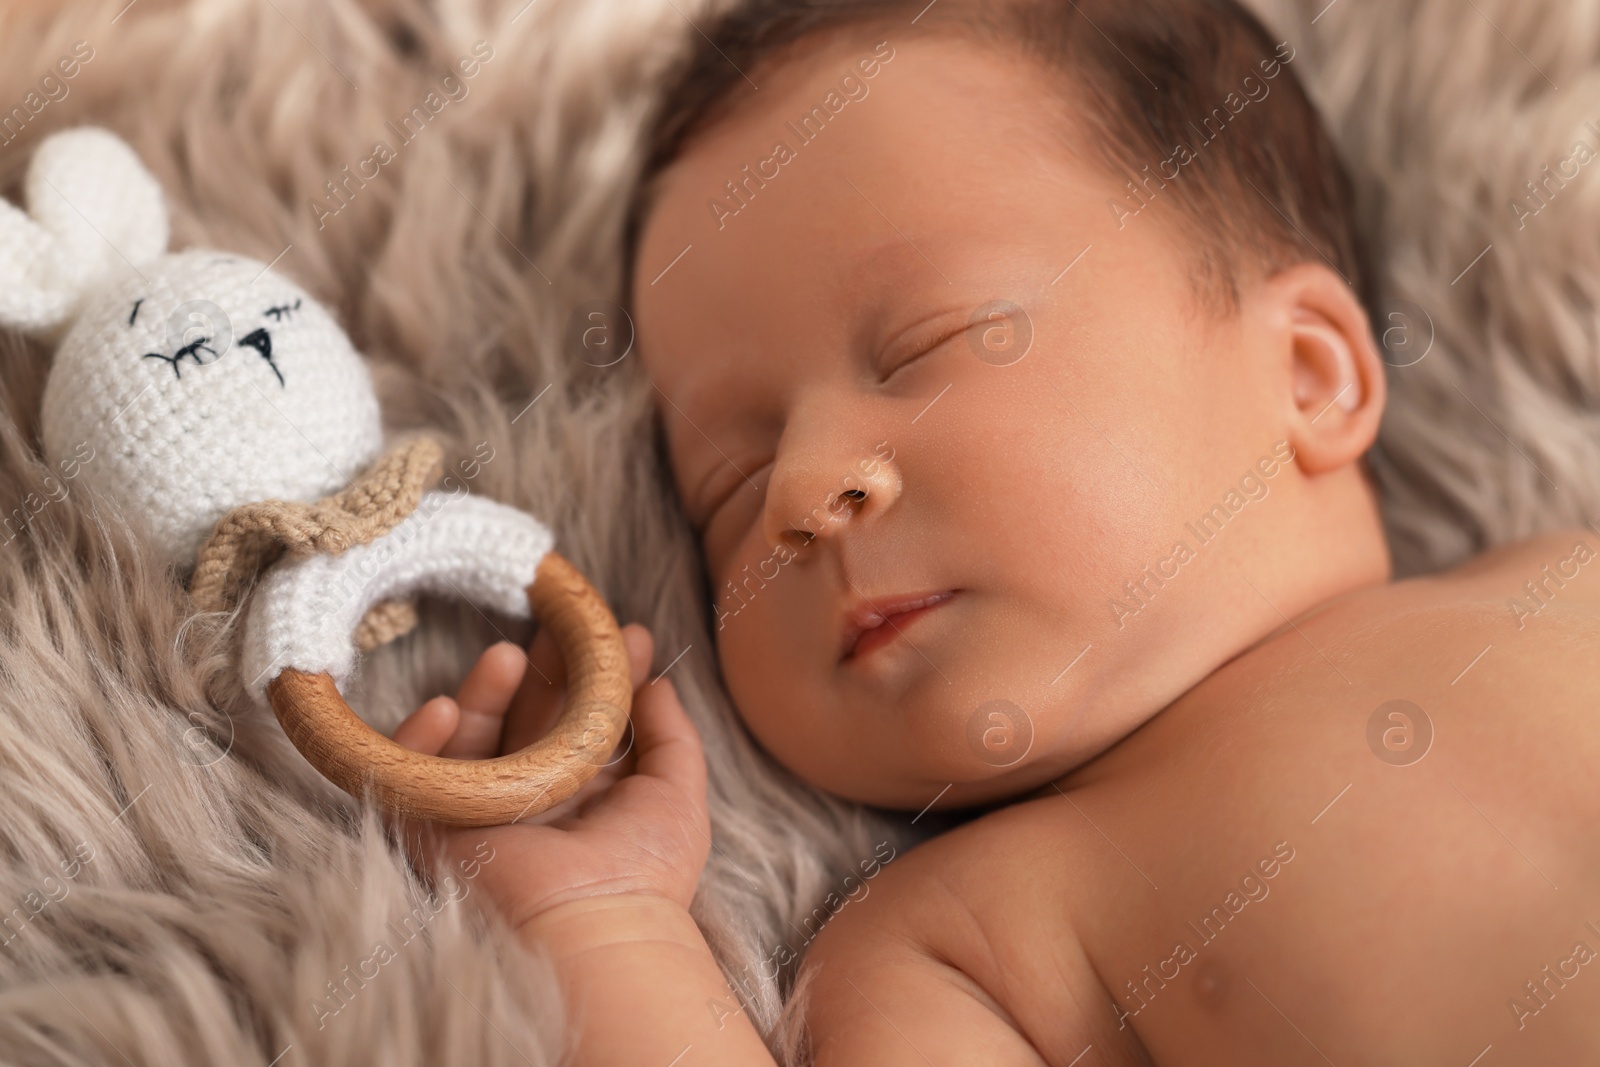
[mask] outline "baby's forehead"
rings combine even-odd
[[[1043,138],[1035,127],[1049,118],[1005,103],[1035,79],[998,53],[938,36],[924,36],[883,46],[845,38],[765,72],[760,95],[710,123],[658,177],[631,254],[630,297],[644,359],[668,364],[656,377],[708,370],[707,350],[760,346],[752,358],[803,334],[809,342],[848,306],[869,304],[889,281],[911,301],[918,281],[953,290],[982,272],[988,286],[1032,283],[1007,272],[1006,256],[1044,235],[1035,224],[1041,215],[1064,213],[1061,188],[1108,187],[1110,180]],[[1104,214],[1104,195],[1090,209],[1098,222]],[[872,78],[860,73],[867,58],[876,66]],[[973,306],[998,294],[988,292],[966,301]]]
[[[741,226],[762,200],[782,202],[793,212],[813,206],[810,199],[791,190],[840,178],[870,195],[870,175],[885,170],[913,170],[927,175],[969,172],[986,158],[1002,157],[1024,167],[1065,139],[1056,126],[1065,113],[1059,102],[1062,90],[1042,91],[1047,75],[1034,63],[1017,63],[1008,50],[940,34],[919,34],[891,41],[858,31],[806,41],[804,48],[767,57],[752,71],[762,78],[759,92],[740,82],[697,119],[692,135],[676,146],[670,161],[648,175],[639,211],[641,231],[660,227],[663,216],[688,208],[705,233],[723,234]],[[641,288],[659,284],[660,271],[672,261],[636,257],[633,283]],[[983,188],[973,187],[952,208],[982,211]],[[814,215],[816,225],[837,221]]]
[[[797,244],[850,227],[891,226],[921,246],[904,202],[920,195],[948,221],[973,214],[988,221],[994,242],[1004,244],[1041,214],[1061,210],[1060,198],[1037,186],[1039,172],[1051,171],[1058,186],[1101,186],[1092,212],[1122,229],[1171,227],[1170,237],[1193,261],[1194,288],[1215,308],[1231,307],[1254,276],[1299,262],[1328,262],[1357,292],[1364,292],[1348,186],[1327,130],[1299,83],[1296,48],[1269,36],[1257,20],[1231,0],[1117,0],[1091,34],[1084,5],[1034,0],[1001,4],[962,0],[904,7],[893,0],[866,0],[861,6],[795,5],[809,16],[798,22],[776,8],[747,5],[709,34],[663,101],[644,177],[660,194],[639,218],[642,242],[630,240],[631,284],[640,291],[663,284],[681,254],[685,263],[773,214],[809,222],[810,233],[766,235],[765,246],[745,259],[750,272],[781,286],[772,265]],[[877,215],[859,223],[833,193],[868,202]]]

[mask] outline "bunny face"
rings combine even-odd
[[[53,460],[90,444],[95,458],[83,466],[83,477],[147,525],[155,545],[170,562],[191,562],[218,519],[240,504],[271,499],[310,501],[343,487],[380,452],[382,440],[378,403],[364,362],[329,314],[298,287],[255,260],[216,251],[191,250],[156,258],[88,295],[60,343],[44,393],[42,427],[45,449]]]

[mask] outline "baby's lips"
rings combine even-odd
[[[863,634],[884,624],[896,616],[947,601],[960,591],[948,589],[919,593],[864,598],[846,611],[840,645],[840,659],[850,659]]]

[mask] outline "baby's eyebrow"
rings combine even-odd
[[[893,285],[906,275],[935,279],[942,287],[954,284],[949,277],[924,250],[921,244],[912,244],[910,238],[896,230],[893,234],[853,253],[853,267],[847,272],[845,284],[850,292],[859,292],[876,284],[880,286]],[[918,235],[923,237],[922,245],[927,243],[926,235]]]

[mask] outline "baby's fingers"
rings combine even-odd
[[[455,733],[460,721],[460,708],[452,698],[440,695],[426,702],[399,725],[392,735],[394,741],[408,749],[429,755],[437,755]]]
[[[496,755],[503,717],[524,671],[522,652],[509,642],[500,642],[486,650],[464,680],[456,698],[441,696],[430,699],[398,726],[392,736],[403,747],[428,755],[439,755],[451,758],[489,758]]]
[[[402,747],[430,756],[437,755],[455,732],[460,719],[460,708],[451,697],[441,696],[428,701],[399,725],[391,738]],[[426,873],[429,868],[427,858],[436,846],[441,829],[424,821],[407,819],[385,808],[380,808],[380,815],[385,826],[398,837],[413,867],[420,872]]]
[[[578,838],[602,844],[635,882],[688,907],[712,846],[706,799],[706,767],[700,739],[666,677],[642,685],[634,695],[632,721],[635,734],[636,772],[623,778],[581,807],[570,824]]]
[[[501,731],[506,713],[527,669],[527,660],[522,650],[512,642],[502,641],[488,647],[460,685],[455,701],[459,709],[459,722],[454,733],[438,752],[441,756],[460,759],[486,759],[499,755]]]

